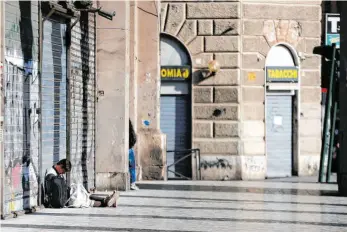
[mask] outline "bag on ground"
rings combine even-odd
[[[59,176],[53,176],[55,177],[50,177],[47,181],[49,185],[48,201],[47,203],[48,207],[55,208],[64,208],[67,202],[68,198],[68,187],[64,178]]]
[[[70,197],[68,203],[68,207],[73,208],[86,208],[91,207],[92,203],[92,200],[89,199],[90,195],[87,191],[82,184],[71,184],[70,191]]]

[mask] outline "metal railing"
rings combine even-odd
[[[200,149],[188,149],[184,150],[168,150],[166,154],[171,153],[177,154],[181,153],[182,154],[187,153],[181,157],[173,163],[166,166],[166,169],[167,179],[172,179],[174,178],[168,178],[170,172],[171,173],[175,174],[175,175],[180,177],[175,179],[182,179],[191,180],[195,179],[196,180],[200,180],[201,178],[200,158]],[[170,168],[174,167],[178,164],[183,162],[184,161],[189,158],[193,158],[192,161],[192,178],[184,175],[183,174],[176,171],[170,170]],[[195,168],[195,176],[193,175],[193,171]]]

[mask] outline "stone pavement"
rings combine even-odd
[[[122,193],[118,208],[58,209],[46,209],[33,214],[21,216],[15,219],[1,221],[1,225],[4,232],[54,231],[129,231],[148,232],[164,231],[168,232],[175,231],[185,232],[190,231],[216,231],[220,232],[241,231],[315,231],[336,231],[340,232],[347,231],[347,198],[337,196],[337,184],[300,183],[267,181],[254,181],[210,182],[206,181],[196,182],[172,181],[174,182],[142,182],[140,191]]]

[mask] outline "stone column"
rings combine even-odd
[[[137,1],[130,1],[130,57],[130,70],[129,93],[129,117],[133,125],[134,130],[137,131],[137,40],[136,42],[137,34]],[[139,163],[140,163],[139,156],[136,156],[137,171],[136,172],[139,180],[139,172],[140,174]],[[134,148],[136,155],[137,153],[137,145]]]
[[[160,131],[160,78],[159,36],[160,36],[158,12],[160,8],[160,1],[138,1],[136,9],[138,22],[136,42],[137,50],[136,64],[137,68],[137,133],[138,137],[137,148],[137,154],[140,160],[141,179],[165,179],[164,165],[166,164],[166,137]]]
[[[3,205],[2,205],[4,201],[3,192],[4,185],[5,187],[4,180],[4,163],[3,148],[4,150],[3,143],[3,133],[4,113],[4,103],[3,94],[1,94],[0,97],[0,149],[0,170],[1,168],[0,175],[0,187],[1,185],[0,194],[0,213],[2,216],[3,212]],[[2,92],[3,90],[3,67],[4,59],[3,48],[2,50],[5,40],[4,35],[3,33],[5,25],[3,21],[3,12],[4,6],[3,8],[4,1],[0,2],[0,87]]]
[[[137,40],[136,42],[137,34],[137,11],[136,9],[137,5],[137,1],[130,1],[130,28],[130,43],[129,41],[130,47],[130,69],[129,92],[129,113],[130,121],[131,119],[135,132],[137,129],[137,77],[137,60],[136,62],[137,56]]]
[[[96,128],[96,186],[98,190],[105,190],[118,189],[123,190],[128,189],[129,184],[128,171],[128,163],[129,101],[129,74],[130,70],[129,57],[129,44],[130,38],[129,27],[130,1],[102,1],[97,4],[107,11],[117,11],[116,17],[111,21],[97,15],[97,82],[98,100],[97,105]]]

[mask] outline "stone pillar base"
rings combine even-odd
[[[318,175],[320,163],[320,156],[318,155],[300,155],[298,161],[299,159],[299,164],[298,176],[311,176]]]
[[[166,135],[154,130],[147,130],[145,131],[139,131],[138,133],[137,152],[140,160],[141,180],[166,180]]]
[[[130,189],[130,180],[129,173],[116,173],[112,172],[114,173],[96,173],[96,189],[99,191],[114,191],[112,190],[126,191]]]

